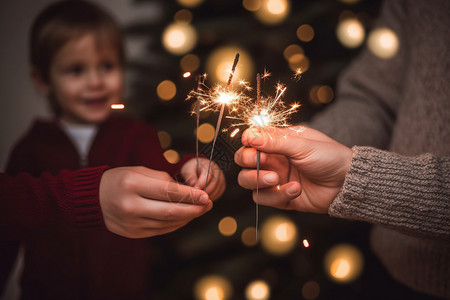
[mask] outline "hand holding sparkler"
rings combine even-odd
[[[200,157],[198,160],[198,165],[196,159],[191,159],[184,164],[181,169],[181,174],[189,186],[201,189],[206,186],[205,191],[209,196],[211,200],[215,200],[221,196],[225,190],[226,186],[226,182],[224,173],[220,168],[215,162],[211,162],[210,171],[210,176],[207,176],[208,169],[209,165],[209,160],[205,158]]]
[[[259,193],[259,203],[265,205],[283,209],[322,213],[327,213],[331,203],[338,194],[342,187],[352,159],[353,153],[351,149],[337,142],[318,131],[300,126],[285,128],[266,128],[262,131],[258,128],[250,128],[243,133],[242,142],[245,147],[240,148],[235,155],[235,160],[237,164],[245,168],[239,173],[238,182],[243,188],[254,190],[254,200],[257,186],[261,189]],[[261,166],[260,175],[257,181],[255,154],[256,150],[261,150],[260,162]]]

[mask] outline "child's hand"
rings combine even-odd
[[[104,173],[100,183],[99,198],[103,216],[107,228],[111,231],[122,236],[133,238],[149,237],[167,233],[175,230],[185,225],[193,219],[202,215],[212,208],[212,202],[204,191],[177,183],[165,172],[139,167],[123,167],[108,170]]]
[[[181,170],[181,174],[185,180],[187,184],[193,187],[196,187],[200,189],[204,189],[208,170],[209,160],[204,158],[199,158],[199,162],[198,173],[197,172],[197,162],[196,157],[188,161],[182,166]],[[211,162],[210,172],[209,173],[207,186],[205,191],[207,192],[211,200],[214,200],[220,197],[223,193],[226,187],[226,183],[224,174],[220,168],[215,162]]]

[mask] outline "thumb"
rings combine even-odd
[[[256,128],[250,128],[245,131],[242,136],[242,142],[244,146],[248,146],[269,154],[281,154],[290,157],[294,157],[300,155],[304,148],[305,143],[305,139],[299,135],[299,133],[288,128],[281,128],[265,127],[264,129]]]

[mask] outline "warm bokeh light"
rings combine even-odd
[[[280,23],[285,20],[288,15],[290,11],[290,0],[262,0],[261,7],[254,12],[256,16],[259,21],[268,25],[275,25]]]
[[[328,251],[325,257],[324,264],[325,268],[331,279],[335,281],[344,283],[353,281],[359,276],[362,270],[363,266],[363,257],[359,249],[351,245],[347,244],[341,244],[336,246],[335,246]]]
[[[332,88],[326,85],[323,85],[319,87],[317,91],[317,98],[319,102],[324,104],[328,103],[332,101],[334,96],[334,92],[333,92]]]
[[[169,133],[165,131],[158,131],[158,136],[160,143],[162,149],[168,148],[171,144],[171,137]]]
[[[295,72],[300,69],[302,70],[302,73],[306,72],[309,68],[309,59],[305,56],[304,51],[302,47],[296,44],[291,44],[284,49],[283,54],[284,58],[286,59],[289,64],[290,69]]]
[[[304,51],[302,47],[296,44],[291,44],[284,49],[283,54],[284,58],[288,61],[290,61],[291,57],[299,54],[304,55]]]
[[[334,96],[334,93],[332,88],[326,85],[315,85],[310,89],[309,94],[309,100],[312,104],[317,105],[321,105],[329,103],[333,100]]]
[[[230,236],[234,234],[236,232],[237,228],[237,224],[236,220],[232,217],[230,217],[228,216],[221,219],[218,225],[219,232],[223,235],[226,236]]]
[[[258,280],[251,282],[246,288],[245,292],[246,298],[248,300],[264,300],[269,299],[270,295],[270,288],[268,284],[264,281],[260,280]]]
[[[320,287],[318,283],[314,281],[309,281],[305,283],[302,288],[302,295],[304,299],[308,300],[312,300],[317,299],[320,293]]]
[[[263,223],[261,230],[261,243],[265,250],[272,254],[277,255],[282,255],[287,253],[291,251],[295,246],[297,242],[297,229],[295,225],[291,220],[284,216],[272,216]]]
[[[191,25],[183,23],[173,23],[166,28],[163,33],[162,38],[162,42],[166,50],[171,53],[177,55],[182,55],[190,51],[195,47],[197,40],[197,34],[195,30]]]
[[[206,64],[206,68],[208,76],[208,80],[214,85],[216,83],[227,83],[236,53],[240,53],[239,62],[236,68],[233,78],[233,82],[236,83],[239,79],[248,80],[254,76],[254,63],[248,52],[240,48],[233,47],[221,47],[212,52],[208,58]]]
[[[198,137],[199,141],[205,144],[210,142],[213,140],[215,132],[215,127],[212,125],[208,123],[204,123],[200,125],[198,129]]]
[[[360,21],[355,18],[347,18],[347,19],[340,21],[337,27],[337,37],[341,44],[346,47],[350,48],[354,48],[358,47],[363,43],[365,36],[365,31],[363,26]]]
[[[180,157],[177,151],[170,149],[168,150],[166,150],[163,154],[166,159],[169,163],[174,164],[178,163],[180,159]]]
[[[164,80],[158,85],[156,91],[159,98],[163,100],[168,101],[174,98],[176,94],[177,88],[176,90],[176,86],[172,81],[168,80]]]
[[[304,247],[307,248],[311,245],[310,244],[308,240],[307,239],[303,239],[303,241],[302,242]]]
[[[179,23],[183,23],[187,24],[191,23],[193,16],[192,18],[192,14],[189,10],[185,9],[181,9],[175,13],[174,18],[175,22]]]
[[[230,299],[232,295],[232,287],[229,281],[225,277],[216,275],[210,275],[202,278],[197,281],[194,287],[194,295],[197,300],[223,300]]]
[[[292,71],[296,72],[297,70],[301,70],[302,73],[304,73],[308,70],[310,66],[310,62],[308,58],[304,55],[300,54],[295,54],[297,55],[293,55],[289,61],[289,66]]]
[[[204,0],[177,0],[178,3],[183,6],[188,7],[195,7],[201,4]]]
[[[192,72],[197,70],[198,69],[200,64],[200,60],[199,57],[193,54],[188,54],[184,56],[183,57],[180,61],[180,66],[184,71],[188,71]]]
[[[397,53],[399,45],[398,37],[393,31],[388,28],[378,28],[374,30],[369,34],[368,43],[368,47],[373,54],[383,59],[388,59],[392,57]]]
[[[242,232],[241,236],[241,240],[244,245],[250,247],[255,245],[259,242],[256,239],[256,231],[255,227],[248,227]]]
[[[309,42],[313,39],[315,34],[314,30],[311,25],[305,24],[304,24],[299,27],[298,28],[296,32],[298,39],[304,42]]]
[[[123,104],[111,104],[111,109],[117,110],[121,110],[125,108],[125,105]]]
[[[261,8],[262,4],[262,0],[243,0],[242,5],[243,3],[243,6],[246,10],[254,12]]]

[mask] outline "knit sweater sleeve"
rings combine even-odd
[[[405,19],[402,1],[385,1],[374,28],[386,27],[394,31],[399,40],[399,48],[397,53],[394,57],[387,59],[382,59],[376,56],[365,45],[360,53],[352,62],[348,68],[340,74],[336,89],[336,100],[325,108],[323,112],[314,116],[308,125],[323,132],[334,139],[348,146],[358,145],[373,146],[384,150],[388,147],[398,108],[401,97],[404,75],[408,67],[408,45],[405,45],[403,20]]]
[[[450,240],[450,157],[438,157],[428,154],[412,157],[403,156],[369,147],[355,146],[353,159],[342,190],[330,205],[329,214],[336,217],[364,221],[372,223],[385,225],[414,235],[426,237],[435,237]]]
[[[22,173],[15,177],[0,173],[0,238],[19,239],[48,227],[65,225],[86,228],[105,227],[99,202],[99,185],[103,172],[109,167],[103,166],[94,168],[71,171],[61,171],[56,177],[45,171],[38,179],[26,173]]]

